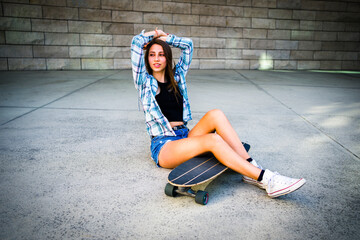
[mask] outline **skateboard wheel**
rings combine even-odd
[[[176,195],[176,191],[177,187],[172,185],[169,183],[167,183],[165,189],[165,194],[168,196],[175,197]]]
[[[195,198],[195,202],[199,204],[206,205],[208,202],[209,198],[209,194],[207,192],[203,191],[197,191]]]

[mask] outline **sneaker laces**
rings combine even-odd
[[[266,187],[266,191],[269,192],[270,192],[271,187],[274,185],[275,179],[276,176],[281,175],[277,172],[273,172],[275,173],[270,177]]]

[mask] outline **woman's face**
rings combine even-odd
[[[148,58],[150,66],[154,73],[155,72],[160,72],[165,71],[166,63],[166,58],[162,46],[158,44],[153,44],[150,48]]]

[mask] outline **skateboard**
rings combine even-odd
[[[208,204],[209,196],[208,192],[204,191],[208,184],[218,176],[227,170],[228,168],[222,164],[217,160],[213,154],[209,153],[192,158],[181,164],[171,171],[168,177],[168,182],[165,188],[165,194],[168,196],[174,197],[179,194],[180,195],[190,196],[195,198],[195,202],[204,205]],[[250,145],[244,142],[243,144],[247,152],[250,150]]]

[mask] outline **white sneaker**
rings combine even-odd
[[[246,183],[252,184],[262,189],[266,189],[266,187],[262,182],[258,181],[246,176],[243,176],[243,181]],[[260,165],[254,160],[253,159],[250,163],[254,165],[256,167],[260,169],[263,169],[261,165]]]
[[[273,198],[290,193],[298,189],[306,183],[306,180],[302,178],[300,179],[288,178],[290,177],[283,176],[276,172],[274,173],[268,170],[265,170],[264,176],[262,181],[261,181],[266,188],[267,193],[269,197]]]

